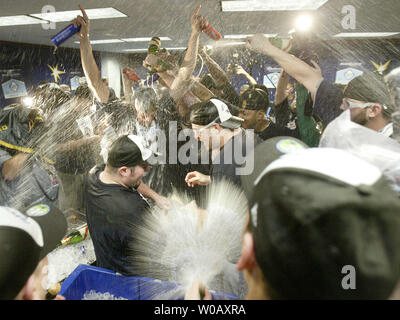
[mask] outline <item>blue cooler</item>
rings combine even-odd
[[[84,294],[93,290],[99,293],[104,293],[108,292],[117,298],[124,298],[130,300],[148,300],[153,298],[156,292],[169,292],[179,287],[179,284],[154,279],[139,277],[130,277],[121,275],[106,269],[81,264],[75,269],[67,279],[63,282],[61,290],[59,294],[63,296],[68,300],[83,300]],[[213,300],[236,300],[239,298],[233,294],[218,292],[212,292]]]

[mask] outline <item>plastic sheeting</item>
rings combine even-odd
[[[378,167],[388,179],[396,192],[400,193],[400,144],[392,138],[387,137],[382,134],[351,121],[349,109],[328,125],[320,140],[320,147],[327,147],[345,150],[361,158]]]

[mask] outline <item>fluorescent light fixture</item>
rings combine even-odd
[[[178,50],[185,50],[188,48],[186,47],[177,47],[173,48],[167,48],[165,49],[169,51]]]
[[[227,39],[244,39],[248,37],[254,36],[254,34],[249,34],[245,35],[224,35],[224,38]],[[278,34],[265,34],[263,35],[269,38],[272,38],[277,37]]]
[[[148,49],[125,49],[122,51],[127,52],[139,52],[137,53],[142,52],[147,52]]]
[[[18,15],[16,16],[8,16],[0,17],[0,27],[7,26],[27,25],[47,23],[48,22],[44,21],[34,18],[24,15]]]
[[[75,10],[71,11],[64,11],[54,12],[35,14],[31,14],[31,16],[35,17],[52,22],[61,22],[70,21],[76,18],[77,16],[82,14],[80,10]],[[111,7],[107,7],[109,8],[87,9],[85,10],[90,20],[102,19],[127,17],[128,16],[119,11]]]
[[[334,36],[334,37],[339,38],[372,38],[387,37],[396,35],[400,34],[400,32],[360,32],[356,33],[340,33]]]
[[[301,31],[308,31],[311,29],[313,22],[313,20],[311,16],[309,15],[302,15],[298,17],[296,21],[296,30]]]
[[[222,11],[226,12],[245,11],[303,11],[316,10],[329,1],[327,0],[282,0],[278,1],[274,0],[250,0],[246,1],[222,1]]]
[[[108,44],[119,43],[123,43],[123,41],[119,39],[105,39],[103,40],[91,40],[90,43],[93,44]],[[76,41],[73,43],[80,44],[80,42],[78,41]]]
[[[122,38],[121,40],[125,41],[126,42],[148,42],[153,38],[151,37],[144,37],[140,38]],[[161,41],[170,41],[171,39],[172,38],[166,37],[159,37]]]

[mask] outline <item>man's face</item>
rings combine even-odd
[[[199,141],[203,143],[207,150],[214,150],[212,149],[220,148],[220,134],[218,129],[216,129],[215,125],[214,125],[209,128],[204,128],[207,126],[192,124],[192,130],[193,128],[195,138]]]
[[[139,112],[138,110],[137,115],[137,117],[140,123],[145,126],[148,127],[149,127],[155,118],[156,114],[156,112],[149,112],[151,113],[145,112]]]
[[[350,109],[351,121],[352,121],[360,125],[366,125],[369,119],[368,114],[368,109],[369,107],[364,108],[362,107],[355,107],[358,105],[362,105],[366,103],[366,102],[361,101],[353,99],[345,98],[344,98],[342,104],[340,108],[344,110]]]
[[[137,187],[138,184],[145,174],[145,173],[149,172],[150,168],[149,167],[137,165],[138,166],[126,168],[126,170],[123,177],[124,181],[123,181],[125,185],[132,188]]]
[[[239,117],[243,119],[244,119],[244,121],[242,125],[243,128],[248,129],[253,129],[256,127],[257,121],[257,110],[249,110],[241,108],[239,108]]]

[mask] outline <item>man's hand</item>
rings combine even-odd
[[[189,187],[194,187],[195,185],[206,186],[210,184],[211,180],[210,176],[208,176],[196,171],[195,171],[187,174],[185,181]]]
[[[157,206],[161,209],[168,210],[171,208],[171,204],[170,200],[162,196],[159,196],[154,199],[154,202],[155,200]]]
[[[202,285],[198,279],[196,279],[193,283],[191,287],[186,291],[184,300],[212,300],[212,297],[207,288]]]
[[[77,34],[79,39],[82,40],[87,39],[89,38],[90,22],[90,21],[84,9],[80,4],[79,7],[81,11],[83,16],[79,16],[71,22],[76,27],[82,26],[79,32]]]
[[[266,37],[262,34],[257,34],[255,35],[247,38],[246,41],[246,46],[250,49],[258,53],[264,53],[268,54],[268,53],[271,48],[275,48],[271,43],[267,37]]]
[[[198,15],[199,11],[200,11],[201,5],[199,5],[194,12],[191,18],[192,32],[200,34],[202,32],[202,28],[209,23],[208,22],[208,21],[204,16]]]

